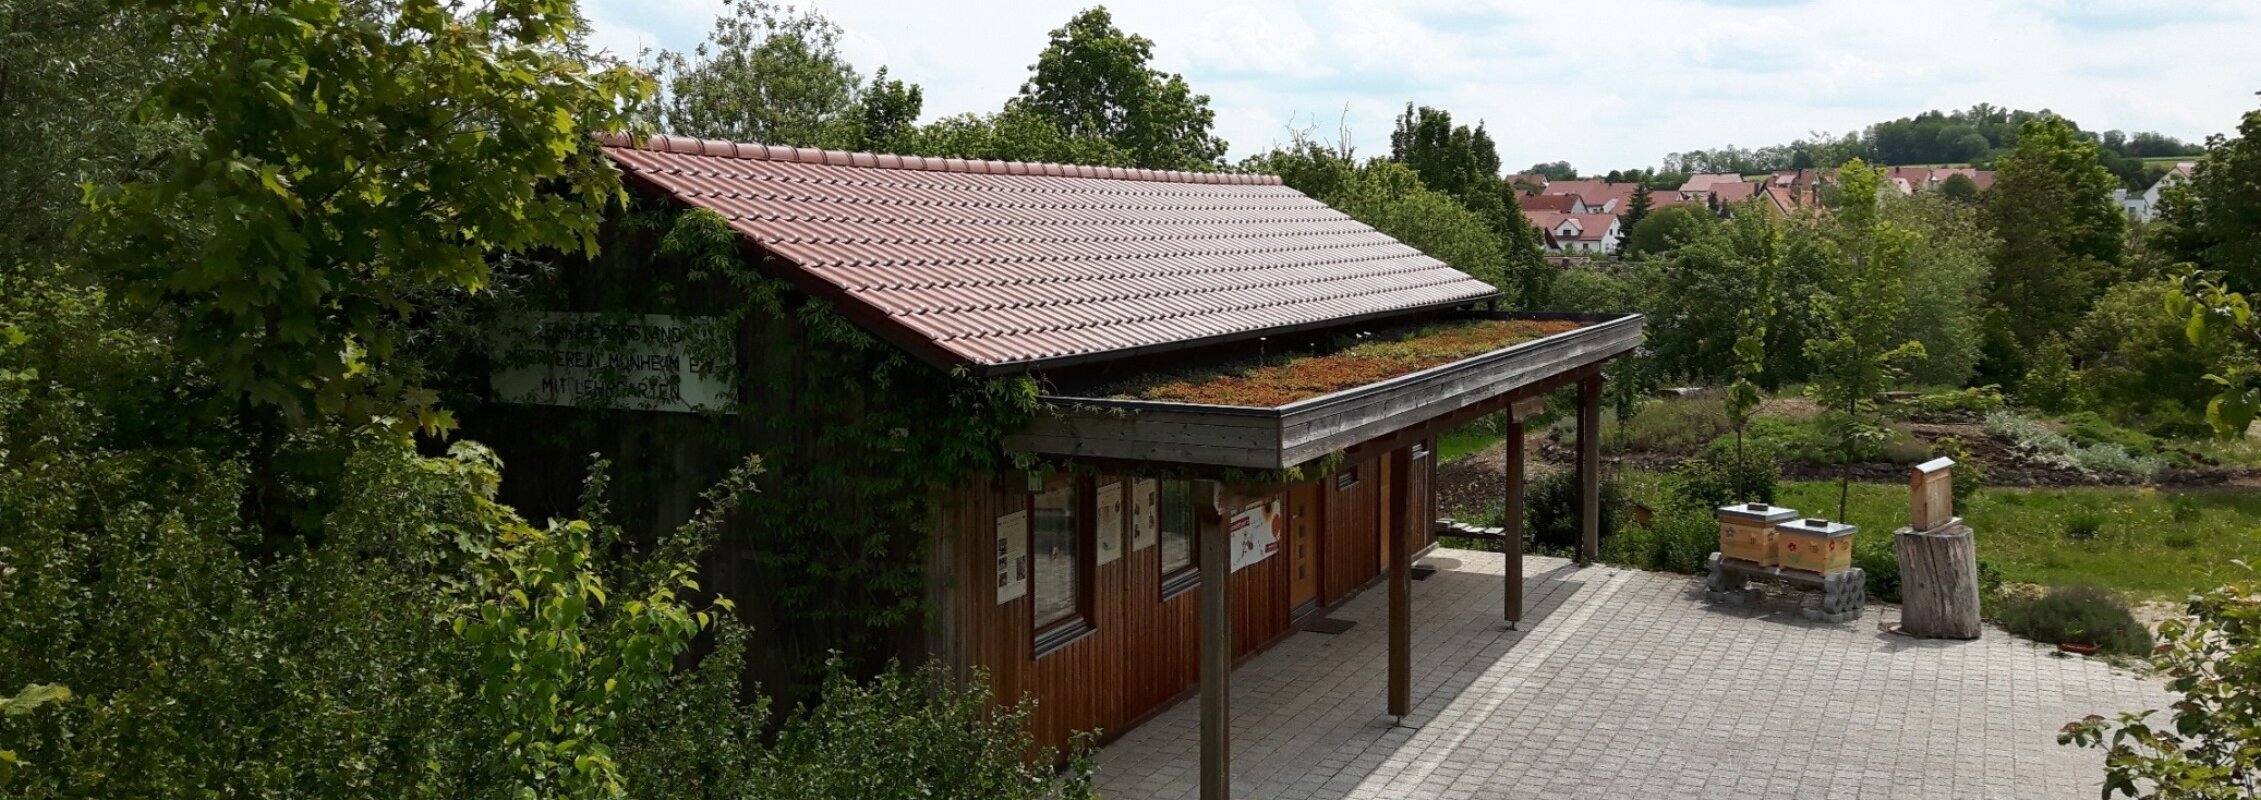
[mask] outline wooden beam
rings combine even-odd
[[[1505,439],[1503,445],[1505,495],[1502,546],[1505,562],[1503,596],[1504,619],[1512,629],[1519,625],[1523,615],[1524,566],[1523,561],[1523,531],[1525,476],[1524,432],[1525,407],[1520,403],[1505,412]]]
[[[1410,676],[1411,653],[1410,572],[1410,472],[1410,450],[1400,449],[1389,456],[1392,462],[1392,476],[1387,485],[1388,492],[1386,530],[1389,558],[1388,577],[1388,712],[1401,720],[1410,714],[1411,697]]]
[[[1601,478],[1599,452],[1602,377],[1597,374],[1580,380],[1578,385],[1577,462],[1577,475],[1580,497],[1580,539],[1577,552],[1577,562],[1582,565],[1591,563],[1599,556],[1600,510],[1599,490]]]
[[[1197,517],[1198,541],[1200,643],[1198,648],[1200,720],[1200,800],[1230,800],[1230,709],[1229,680],[1232,661],[1229,599],[1230,547],[1217,503],[1219,490],[1214,482],[1200,482],[1194,499]]]

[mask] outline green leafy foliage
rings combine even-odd
[[[1628,526],[1604,541],[1603,560],[1642,569],[1685,574],[1700,574],[1706,570],[1708,556],[1718,549],[1719,529],[1717,521],[1708,510],[1673,508],[1659,515],[1651,527]]]
[[[1287,184],[1443,262],[1497,286],[1506,284],[1504,248],[1488,223],[1454,197],[1426,187],[1418,173],[1405,164],[1379,159],[1360,164],[1307,140],[1290,149],[1278,149],[1243,162],[1241,168],[1278,175]]]
[[[1854,543],[1853,566],[1864,571],[1865,592],[1870,598],[1891,604],[1903,601],[1903,582],[1897,553],[1891,538],[1887,535],[1860,538]]]
[[[745,142],[840,149],[867,149],[888,135],[889,120],[899,127],[918,117],[920,95],[917,88],[875,81],[876,103],[865,107],[857,102],[862,77],[838,50],[843,29],[821,14],[774,5],[764,0],[726,0],[708,38],[688,52],[660,51],[646,67],[666,89],[649,110],[658,125],[671,134]],[[866,112],[876,116],[881,128],[866,136]]]
[[[1986,218],[2002,244],[1996,252],[1986,298],[2003,312],[1992,317],[2009,349],[1987,366],[1986,380],[2001,382],[2013,381],[2036,348],[2052,333],[2066,331],[2094,301],[2121,263],[2126,217],[2110,194],[2117,181],[2098,163],[2098,144],[2082,137],[2068,120],[2048,116],[2024,124],[2014,151],[2000,162],[1996,184],[1987,192]]]
[[[1079,741],[1066,774],[1054,775],[1055,752],[1035,749],[1026,727],[1034,706],[1028,702],[993,708],[985,677],[978,675],[963,682],[939,664],[912,671],[892,665],[869,683],[845,678],[845,665],[835,662],[823,687],[821,702],[792,716],[778,735],[772,759],[777,768],[767,780],[769,791],[756,796],[874,800],[987,800],[991,798],[1066,800],[1093,800],[1092,767]]]
[[[2103,652],[2134,656],[2149,655],[2152,645],[2151,632],[2135,619],[2125,603],[2104,590],[2090,586],[2052,587],[2042,595],[2004,598],[1996,613],[1997,621],[2012,633],[2046,644],[2070,643],[2096,645]]]
[[[2216,436],[2227,439],[2243,437],[2261,411],[2261,322],[2257,322],[2248,296],[2231,290],[2217,274],[2192,272],[2179,276],[2178,290],[2166,296],[2165,304],[2170,319],[2182,321],[2188,342],[2211,355],[2210,371],[2202,378],[2214,394],[2207,402],[2205,415]]]
[[[2038,348],[2027,371],[2017,382],[2017,397],[2022,404],[2047,413],[2060,413],[2071,409],[2075,405],[2076,381],[2070,350],[2062,337],[2053,335],[2045,339]]]
[[[1764,448],[1751,448],[1739,453],[1715,445],[1704,455],[1683,461],[1672,471],[1677,480],[1675,495],[1678,504],[1692,511],[1710,511],[1733,503],[1774,502],[1780,477],[1778,461]]]
[[[1580,543],[1579,517],[1580,497],[1575,470],[1559,470],[1532,479],[1525,488],[1525,534],[1532,549],[1554,553],[1574,552]],[[1622,485],[1614,479],[1601,480],[1599,532],[1605,542],[1619,531],[1627,505]]]
[[[2261,291],[2261,109],[2243,114],[2234,137],[2211,136],[2188,184],[2168,189],[2160,207],[2160,237],[2175,260],[2220,273],[2226,290],[2237,292]]]
[[[1078,13],[1063,26],[1051,32],[1047,46],[1029,68],[1030,76],[1010,105],[1049,121],[1069,136],[1104,138],[1129,155],[1133,165],[1150,169],[1213,170],[1221,166],[1227,143],[1213,134],[1214,118],[1207,95],[1195,94],[1181,76],[1152,69],[1154,43],[1145,37],[1121,31],[1106,8],[1096,6]]]
[[[1808,340],[1805,347],[1816,368],[1809,390],[1824,407],[1836,412],[1830,417],[1846,470],[1840,484],[1850,487],[1850,464],[1861,441],[1882,441],[1884,434],[1866,415],[1875,394],[1926,356],[1922,342],[1897,338],[1895,327],[1907,302],[1902,290],[1911,234],[1880,215],[1878,194],[1883,172],[1855,160],[1840,171],[1846,197],[1824,246],[1832,265],[1821,292],[1812,300],[1823,336]],[[1841,489],[1839,517],[1844,516],[1848,488]]]
[[[1666,399],[1645,403],[1630,417],[1604,419],[1603,442],[1611,451],[1665,454],[1696,454],[1713,439],[1732,430],[1724,400],[1715,395],[1682,400]]]
[[[2261,583],[2248,579],[2190,598],[2185,617],[2160,623],[2161,646],[2150,655],[2153,666],[2167,678],[2167,689],[2181,698],[2155,723],[2161,711],[2125,712],[2111,719],[2096,714],[2064,726],[2059,743],[2105,750],[2104,795],[2177,800],[2230,800],[2261,795],[2261,775],[2253,767],[2261,761],[2261,601]]]
[[[1648,214],[1626,233],[1625,252],[1631,256],[1666,254],[1697,240],[1716,223],[1716,218],[1696,205],[1681,204],[1659,209]]]
[[[2123,424],[2168,435],[2203,436],[2208,430],[2204,408],[2220,388],[2204,378],[2217,364],[2234,356],[2234,341],[2216,337],[2193,343],[2187,336],[2187,318],[2161,311],[2182,295],[2174,282],[2162,279],[2119,284],[2106,291],[2073,332],[2070,342],[2074,356],[2083,366],[2076,381],[2082,406],[2096,410]]]

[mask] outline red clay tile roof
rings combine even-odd
[[[1264,175],[1180,172],[849,153],[658,136],[642,143],[607,137],[602,147],[634,183],[720,214],[751,243],[775,257],[800,289],[835,299],[844,311],[883,336],[934,361],[977,365],[995,371],[1096,360],[1464,304],[1496,296],[1497,290]]]
[[[1736,180],[1738,181],[1715,183],[1708,186],[1708,193],[1722,204],[1740,202],[1755,196],[1759,184]]]
[[[1574,195],[1538,195],[1521,197],[1518,201],[1522,209],[1526,211],[1557,211],[1567,213],[1580,199]]]

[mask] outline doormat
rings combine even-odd
[[[1411,579],[1416,580],[1425,580],[1438,572],[1438,568],[1434,566],[1426,564],[1416,564],[1409,569]]]
[[[1319,617],[1303,624],[1301,629],[1307,632],[1332,635],[1341,634],[1346,632],[1355,626],[1355,621],[1336,619],[1328,617]]]

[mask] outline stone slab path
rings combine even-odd
[[[1298,632],[1233,673],[1234,797],[1258,800],[1573,798],[2093,798],[2101,775],[2101,754],[2056,745],[2057,729],[2087,714],[2163,707],[2169,699],[2158,683],[2096,661],[2064,657],[1993,629],[1979,642],[1924,642],[1877,632],[1878,606],[1857,622],[1835,625],[1803,621],[1793,606],[1711,607],[1695,578],[1528,558],[1525,624],[1512,632],[1498,620],[1503,562],[1495,553],[1440,549],[1425,561],[1442,569],[1414,586],[1414,714],[1400,726],[1385,714],[1386,592],[1369,590],[1331,615],[1357,624],[1340,636]],[[1198,766],[1197,703],[1183,702],[1105,748],[1098,757],[1100,790],[1111,800],[1194,798]]]

